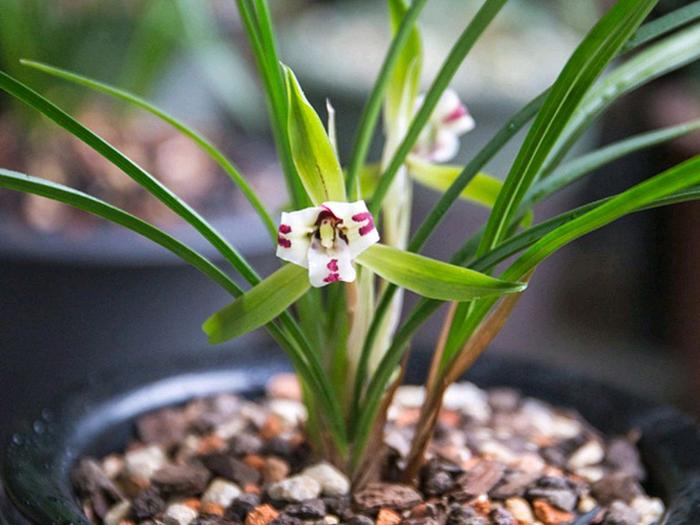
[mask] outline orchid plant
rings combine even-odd
[[[37,194],[78,208],[124,226],[175,253],[233,296],[232,302],[203,323],[211,343],[220,343],[264,326],[290,358],[299,379],[308,414],[305,429],[316,453],[349,473],[359,486],[376,472],[386,413],[405,366],[412,334],[447,302],[443,326],[425,383],[425,398],[410,452],[403,459],[405,481],[412,482],[420,471],[446,389],[464,373],[499,331],[539,263],[570,242],[627,214],[700,197],[700,157],[695,157],[622,192],[534,223],[534,205],[621,156],[700,129],[700,120],[637,135],[570,160],[566,157],[582,134],[619,96],[700,58],[700,1],[643,25],[656,0],[618,0],[586,34],[550,88],[523,107],[463,166],[447,164],[458,153],[460,137],[476,125],[450,84],[461,63],[508,0],[485,0],[459,37],[427,91],[420,94],[422,50],[418,19],[428,0],[387,0],[393,38],[359,121],[353,152],[344,167],[337,153],[334,109],[327,104],[327,126],[309,103],[292,71],[280,62],[267,0],[236,0],[265,91],[271,126],[289,196],[289,206],[276,222],[237,168],[211,142],[181,121],[134,94],[45,64],[24,60],[25,65],[125,101],[169,123],[207,152],[240,188],[264,223],[277,256],[285,263],[264,280],[214,226],[133,161],[47,99],[0,71],[0,88],[66,129],[120,168],[189,223],[221,253],[231,268],[224,269],[159,228],[94,197],[35,176],[0,169],[0,187]],[[425,243],[459,198],[491,209],[484,227],[465,235],[464,244],[447,263],[419,254]],[[411,236],[412,186],[417,182],[442,192],[436,205]],[[500,178],[481,172],[487,162],[532,121],[509,171]],[[382,115],[383,152],[377,161],[368,161],[369,146]],[[403,295],[407,290],[421,299],[405,313]],[[250,288],[241,287],[233,277],[245,279]]]

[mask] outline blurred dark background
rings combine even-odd
[[[155,120],[114,101],[19,66],[20,57],[44,61],[132,90],[200,129],[236,161],[274,213],[284,204],[282,184],[264,114],[264,101],[233,0],[54,0],[0,0],[0,68],[26,82],[92,127],[176,190],[217,225],[265,274],[276,264],[262,226],[225,176],[191,144]],[[0,190],[0,423],[29,413],[70,385],[88,381],[93,373],[152,365],[166,358],[187,355],[195,362],[235,357],[236,351],[254,352],[263,334],[253,335],[222,349],[208,347],[199,325],[208,314],[225,304],[227,296],[194,271],[141,239],[51,202]],[[634,215],[583,239],[543,264],[492,350],[582,370],[649,397],[678,404],[697,414],[700,389],[700,204],[687,204]],[[506,7],[458,73],[454,84],[475,117],[477,129],[465,137],[458,161],[465,161],[519,108],[548,85],[604,5],[602,1],[514,0]],[[318,2],[293,0],[273,3],[282,58],[294,69],[317,109],[328,96],[337,110],[341,156],[349,154],[356,121],[390,38],[383,1]],[[55,127],[3,94],[0,98],[0,166],[67,183],[100,196],[166,228],[213,256],[206,246],[130,180]],[[634,134],[700,117],[699,71],[692,65],[638,90],[611,108],[581,143],[578,152]],[[536,208],[538,219],[621,190],[699,152],[700,137],[696,134],[614,163]],[[451,0],[432,0],[422,17],[426,86],[475,7]],[[428,253],[445,258],[486,218],[486,211],[461,202],[428,246]],[[487,167],[490,173],[503,177],[520,141],[516,140]],[[416,225],[437,198],[433,191],[416,188]],[[427,348],[434,342],[440,319],[436,318],[419,333],[416,348]],[[685,3],[662,0],[654,17]]]

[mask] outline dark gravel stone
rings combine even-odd
[[[288,515],[306,520],[310,520],[322,518],[326,515],[326,506],[323,500],[316,498],[294,504],[288,505],[284,511]]]
[[[562,476],[543,476],[538,479],[536,485],[541,488],[552,489],[569,490],[575,487],[571,481],[567,478]]]
[[[609,474],[593,484],[591,491],[595,498],[604,505],[608,505],[615,500],[621,500],[625,502],[631,502],[636,496],[641,494],[642,490],[637,480],[632,476],[622,472]]]
[[[151,480],[152,485],[158,489],[160,493],[167,497],[176,496],[192,496],[200,494],[204,491],[211,476],[208,470],[202,466],[197,464],[186,464],[182,465],[167,465],[156,471]]]
[[[226,510],[225,517],[229,519],[236,519],[243,521],[250,510],[260,504],[260,498],[258,495],[249,493],[243,493],[231,503],[231,504]]]
[[[605,458],[605,463],[615,469],[627,474],[636,479],[642,481],[645,477],[645,471],[642,465],[637,447],[627,439],[623,438],[615,438],[610,441],[607,448]]]
[[[514,516],[508,511],[502,508],[497,508],[492,511],[489,515],[493,525],[518,525],[518,523]]]
[[[205,517],[199,517],[190,523],[190,525],[240,525],[242,522],[238,520],[233,520],[218,516],[207,516]]]
[[[287,440],[279,437],[274,437],[265,443],[262,450],[264,454],[278,456],[287,460],[291,459],[295,446]]]
[[[540,454],[544,460],[553,465],[559,467],[563,467],[566,465],[568,458],[567,454],[559,447],[555,446],[551,446],[549,447],[545,447],[540,450]]]
[[[488,521],[484,518],[478,515],[476,511],[472,507],[456,504],[451,506],[447,515],[446,524],[449,525],[488,525]]]
[[[338,516],[342,522],[347,522],[354,514],[351,508],[350,496],[340,496],[338,497],[324,497],[323,499],[328,513]]]
[[[577,494],[573,491],[569,489],[548,488],[542,487],[536,487],[528,490],[527,495],[529,499],[540,498],[545,500],[554,506],[562,510],[569,512],[575,508],[578,498]]]
[[[131,513],[137,520],[144,520],[153,517],[164,510],[166,505],[160,494],[156,488],[150,487],[138,493],[132,502]]]
[[[304,521],[302,519],[290,515],[285,512],[282,512],[273,520],[268,525],[304,525]]]
[[[103,518],[113,504],[123,500],[124,496],[117,486],[106,475],[98,462],[91,458],[83,458],[78,464],[71,473],[71,480],[76,491],[81,497],[89,499],[91,503],[93,510],[98,517]]]
[[[383,507],[398,510],[406,510],[416,505],[422,501],[422,496],[410,486],[398,484],[384,483],[370,483],[364,490],[354,494],[354,503],[359,510],[369,513],[376,513]]]
[[[505,499],[516,496],[523,496],[529,486],[533,484],[539,477],[540,475],[517,470],[507,470],[502,479],[490,492],[491,497],[498,499]]]
[[[401,521],[401,525],[439,525],[439,522],[435,518],[427,517],[418,517],[414,518],[406,518]]]
[[[356,514],[352,516],[346,521],[347,525],[374,525],[374,520],[366,516],[360,514]]]
[[[243,456],[247,454],[256,454],[263,448],[263,442],[260,437],[250,433],[242,433],[233,437],[229,442],[230,452],[237,456]]]
[[[430,496],[441,495],[453,489],[455,485],[455,482],[448,472],[441,470],[436,470],[431,468],[425,473],[422,490],[425,494]]]
[[[217,453],[203,456],[199,458],[207,469],[208,469],[217,476],[234,482],[243,487],[248,484],[257,484],[260,479],[260,474],[257,470],[228,454]]]
[[[505,468],[502,464],[491,461],[482,461],[458,477],[455,484],[455,488],[451,491],[450,495],[457,501],[465,501],[482,494],[488,494],[499,482],[503,476]]]
[[[139,418],[136,423],[136,431],[142,442],[158,444],[166,448],[170,448],[184,440],[187,430],[187,422],[183,412],[181,410],[169,409],[165,409],[145,415]]]

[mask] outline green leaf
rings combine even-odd
[[[98,81],[58,68],[45,64],[28,60],[21,60],[22,64],[48,74],[111,96],[129,103],[150,113],[168,124],[192,140],[222,168],[239,188],[263,221],[273,239],[277,238],[277,228],[275,223],[267,212],[264,205],[245,179],[226,156],[201,134],[166,112],[145,100],[131,93]]]
[[[577,238],[600,228],[628,214],[650,205],[656,200],[661,199],[700,183],[700,155],[691,159],[645,181],[619,194],[581,216],[555,229],[540,239],[532,246],[503,274],[505,278],[521,277],[533,269],[548,256]]]
[[[0,168],[0,187],[11,190],[34,194],[60,202],[102,218],[132,231],[154,242],[170,251],[214,281],[234,296],[239,296],[243,292],[235,282],[205,257],[163,231],[148,223],[120,209],[97,198],[74,189],[51,181]]]
[[[425,297],[449,301],[467,301],[480,297],[519,292],[525,289],[525,284],[514,282],[505,282],[471,270],[381,244],[375,244],[357,257],[357,262],[388,281]]]
[[[405,111],[413,112],[414,101],[417,97],[422,66],[422,46],[420,33],[418,27],[414,25],[400,54],[390,78],[385,100],[385,127],[396,126],[400,120],[404,120],[407,124],[412,114]],[[410,10],[404,0],[388,0],[388,5],[392,31],[395,36],[400,28],[403,20]]]
[[[423,185],[440,192],[446,191],[453,183],[463,170],[463,166],[434,164],[423,161],[415,157],[409,157],[407,161],[408,170],[412,179]],[[460,193],[460,198],[491,208],[496,200],[503,183],[498,179],[480,171]]]
[[[671,31],[679,27],[683,26],[700,18],[700,0],[696,0],[690,4],[679,8],[665,15],[642,26],[628,41],[624,46],[622,51],[628,51]]]
[[[265,94],[269,109],[269,118],[273,136],[287,186],[293,206],[298,209],[308,205],[308,199],[295,168],[291,152],[287,130],[287,92],[284,78],[281,72],[271,20],[266,2],[256,1],[254,5],[252,0],[236,0],[240,16],[248,37],[265,90]]]
[[[369,97],[363,109],[359,124],[352,155],[348,168],[347,187],[352,199],[359,198],[358,185],[358,176],[366,160],[371,140],[382,105],[383,98],[390,81],[392,73],[408,41],[413,33],[413,27],[421,11],[426,4],[428,0],[414,0],[410,8],[404,17],[392,41]]]
[[[686,135],[700,129],[700,118],[689,122],[637,135],[599,149],[575,159],[561,166],[555,170],[547,177],[534,184],[525,199],[523,204],[527,206],[539,202],[544,198],[575,182],[584,176],[603,166],[627,155]]]
[[[619,0],[598,22],[587,35],[570,58],[552,87],[527,136],[514,162],[487,223],[478,254],[483,254],[497,244],[505,234],[522,199],[539,172],[590,86],[606,67],[624,43],[637,28],[655,4],[657,0]]]
[[[700,23],[678,32],[654,44],[633,57],[600,80],[587,93],[559,138],[541,171],[541,177],[547,177],[559,163],[588,128],[610,105],[622,96],[669,72],[673,71],[700,58]]]
[[[288,307],[299,299],[310,287],[307,269],[293,264],[288,263],[238,298],[231,304],[211,316],[203,325],[203,329],[212,344],[220,343],[252,331],[270,322],[284,312]]]
[[[504,6],[507,0],[486,0],[455,43],[426,94],[422,105],[414,117],[404,138],[396,150],[384,173],[381,177],[369,207],[373,215],[377,216],[386,195],[395,177],[423,130],[434,110],[442,94],[448,86],[460,66],[481,35]]]
[[[342,170],[331,143],[321,120],[313,108],[308,102],[292,71],[285,66],[287,85],[289,110],[288,121],[288,131],[293,160],[303,184],[312,202],[317,205],[327,201],[346,201],[346,196]]]
[[[548,232],[534,243],[501,275],[501,279],[522,279],[531,272],[543,261],[557,251],[571,242],[620,218],[645,208],[654,206],[666,198],[673,202],[678,198],[675,194],[696,186],[700,183],[700,155],[647,180],[605,201],[582,214]],[[496,302],[490,298],[479,302],[465,322],[458,325],[451,333],[456,347],[460,348]],[[451,360],[452,353],[446,359],[446,367]]]
[[[245,260],[223,236],[199,214],[183,201],[169,189],[121,152],[42,96],[0,70],[0,88],[19,100],[37,110],[86,144],[129,176],[191,225],[221,253],[248,282],[257,282],[259,279],[256,273]]]

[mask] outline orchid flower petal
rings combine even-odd
[[[457,153],[459,149],[459,136],[475,128],[475,123],[466,106],[462,103],[454,89],[447,89],[442,93],[428,124],[421,134],[414,149],[414,154],[426,160],[433,162],[443,162],[451,160]],[[418,96],[416,103],[416,110],[424,103],[424,96]]]
[[[357,201],[352,203],[342,202],[328,202],[324,204],[335,216],[342,220],[343,231],[346,237],[350,254],[353,259],[372,245],[379,241],[379,235],[375,226],[373,218],[364,201]]]
[[[278,244],[276,254],[281,259],[304,267],[308,267],[308,251],[311,243],[311,239],[316,227],[316,221],[319,214],[319,207],[310,207],[304,209],[292,212],[283,212],[278,232]]]
[[[349,282],[353,282],[356,277],[356,272],[352,264],[352,257],[347,243],[341,239],[337,242],[332,250],[327,250],[322,247],[319,240],[313,239],[308,251],[308,259],[309,277],[311,285],[315,287],[322,287],[334,282],[342,281]]]

